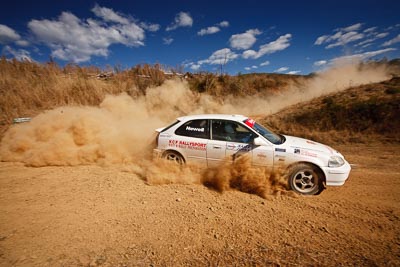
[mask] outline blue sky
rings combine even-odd
[[[51,56],[61,65],[73,62],[82,65],[95,65],[101,67],[118,65],[127,68],[143,63],[159,63],[168,67],[184,66],[186,71],[196,72],[201,71],[219,72],[222,66],[223,71],[231,74],[257,72],[271,72],[295,74],[306,74],[323,69],[339,60],[364,60],[386,58],[391,59],[400,57],[400,1],[284,1],[148,1],[24,1],[14,0],[2,4],[0,23],[0,52],[8,58],[28,59],[40,62],[47,62]]]

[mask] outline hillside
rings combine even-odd
[[[400,120],[400,77],[395,77],[387,81],[348,88],[347,90],[320,97],[308,102],[297,104],[265,118],[261,121],[267,125],[279,132],[291,135],[301,136],[319,141],[327,141],[333,143],[391,141],[399,142]]]

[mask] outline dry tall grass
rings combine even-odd
[[[64,105],[98,105],[107,94],[118,94],[124,91],[133,97],[146,94],[146,89],[153,86],[159,86],[167,79],[178,76],[166,75],[161,65],[138,65],[128,70],[111,71],[112,75],[106,76],[103,80],[96,77],[102,71],[95,67],[82,67],[70,64],[62,68],[53,62],[42,64],[26,61],[8,60],[3,56],[0,60],[0,124],[9,123],[14,117],[32,116],[41,111]],[[260,93],[264,94],[277,92],[290,83],[304,78],[300,76],[291,76],[274,74],[230,76],[226,75],[220,76],[210,73],[190,74],[185,75],[191,90],[201,93],[207,93],[213,96],[222,97],[230,94],[237,95],[252,95]]]
[[[93,70],[89,69],[85,69],[78,66],[67,65],[65,68],[61,68],[54,64],[47,64],[43,65],[31,62],[7,61],[4,57],[0,61],[0,94],[1,122],[10,121],[11,118],[32,115],[45,109],[49,109],[61,105],[92,105],[100,103],[106,93],[116,93],[120,90],[118,85],[91,78],[89,75]]]
[[[61,67],[51,61],[44,64],[24,61],[8,60],[4,56],[0,60],[0,137],[16,117],[34,116],[42,111],[60,106],[83,105],[98,106],[108,93],[114,95],[124,92],[134,98],[147,94],[147,88],[161,85],[166,79],[175,78],[186,79],[190,89],[199,94],[205,93],[217,98],[223,98],[230,95],[240,99],[240,96],[269,96],[280,93],[288,86],[299,88],[308,80],[313,78],[313,75],[305,76],[274,74],[239,74],[235,76],[223,75],[217,75],[210,73],[199,73],[195,74],[187,73],[183,76],[165,73],[162,65],[138,65],[128,70],[108,67],[107,72],[112,74],[99,79],[97,75],[103,71],[96,67],[83,67],[71,64]],[[316,129],[320,132],[337,131],[328,120],[324,120],[314,114],[297,111],[286,117],[271,117],[269,123],[276,129],[283,132],[299,135],[307,132],[309,128]],[[334,102],[332,106],[320,105],[321,111],[331,115],[331,119],[340,116],[348,116],[338,106],[339,102]],[[388,62],[374,62],[369,64],[388,64],[396,74],[400,73],[400,60],[395,60]],[[354,131],[350,122],[342,120],[342,131],[338,136],[339,140],[348,129],[350,137]],[[388,88],[387,95],[397,95],[396,85],[392,88]],[[366,114],[371,106],[361,105],[357,107]],[[330,127],[312,127],[316,120]],[[324,136],[311,132],[307,136],[318,140],[318,136]],[[372,133],[381,133],[378,131],[368,131]],[[356,112],[357,108],[351,111]]]

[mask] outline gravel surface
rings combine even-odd
[[[330,187],[320,195],[308,197],[289,194],[275,194],[265,198],[233,190],[219,193],[199,184],[148,185],[139,177],[116,166],[102,167],[94,165],[71,167],[26,167],[20,163],[0,162],[0,266],[194,266],[202,265],[223,266],[291,266],[295,265],[344,266],[400,266],[400,145],[347,145],[338,148],[354,166],[349,179],[343,187]]]

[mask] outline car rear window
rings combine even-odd
[[[199,119],[201,120],[192,120],[185,123],[181,126],[175,131],[175,134],[183,136],[193,137],[198,138],[209,139],[209,124],[208,120],[204,119]]]

